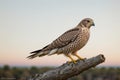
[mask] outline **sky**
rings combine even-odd
[[[78,53],[79,55],[83,57],[88,58],[95,56],[99,54],[103,54],[105,56],[106,60],[105,62],[100,65],[103,66],[120,66],[120,13],[120,0],[0,0],[0,66],[7,64],[11,66],[57,66],[61,65],[67,61],[69,61],[69,59],[63,55],[44,56],[44,57],[39,58],[39,57],[32,60],[27,59],[26,57],[30,55],[30,52],[35,50],[40,49],[49,44],[58,37],[66,31],[70,29],[75,27],[82,19],[87,18],[91,18],[94,20],[95,26],[91,27],[90,33],[90,38],[88,42],[85,47],[82,48]]]

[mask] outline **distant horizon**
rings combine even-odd
[[[30,68],[28,67],[58,67],[62,65],[63,64],[59,65],[55,65],[57,66],[53,65],[55,66],[51,65],[30,65],[32,66],[26,65],[7,65],[10,67],[24,67],[22,68],[26,67]],[[94,68],[96,68],[103,67],[110,68],[114,67],[112,68],[120,68],[120,64],[119,66],[117,65],[112,66],[110,65],[99,65]],[[0,65],[0,67],[3,67],[8,64],[4,64],[6,65]]]
[[[5,64],[1,65],[0,63],[0,67],[2,67],[6,65],[10,66],[11,67],[58,67],[64,64],[65,63],[58,65],[13,65]],[[105,65],[107,64],[103,65],[103,63],[100,64],[95,67],[120,67],[120,65]]]

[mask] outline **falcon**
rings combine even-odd
[[[78,59],[83,60],[85,59],[81,57],[77,54],[78,50],[79,50],[85,46],[89,39],[90,35],[90,30],[91,26],[95,26],[95,25],[92,19],[90,18],[86,18],[81,21],[80,22],[77,26],[69,30],[64,33],[59,37],[51,43],[39,50],[38,50],[31,52],[31,55],[27,57],[30,59],[36,58],[37,57],[41,57],[47,55],[59,54],[57,55],[62,54],[63,54],[71,59],[70,63],[71,62],[76,63],[76,60],[73,59],[72,56],[76,56]]]

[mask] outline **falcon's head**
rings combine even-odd
[[[92,19],[90,18],[86,18],[82,20],[79,25],[83,25],[85,27],[90,28],[91,26],[95,26],[95,25]]]

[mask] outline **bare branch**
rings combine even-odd
[[[93,57],[89,59],[83,60],[85,61],[79,60],[78,60],[76,64],[72,63],[66,63],[62,65],[61,66],[56,68],[53,70],[48,71],[42,74],[37,74],[39,75],[33,76],[35,77],[28,80],[67,80],[67,79],[77,75],[83,72],[84,71],[88,70],[90,68],[94,67],[99,64],[105,61],[105,59],[104,55],[101,54],[95,57]]]

